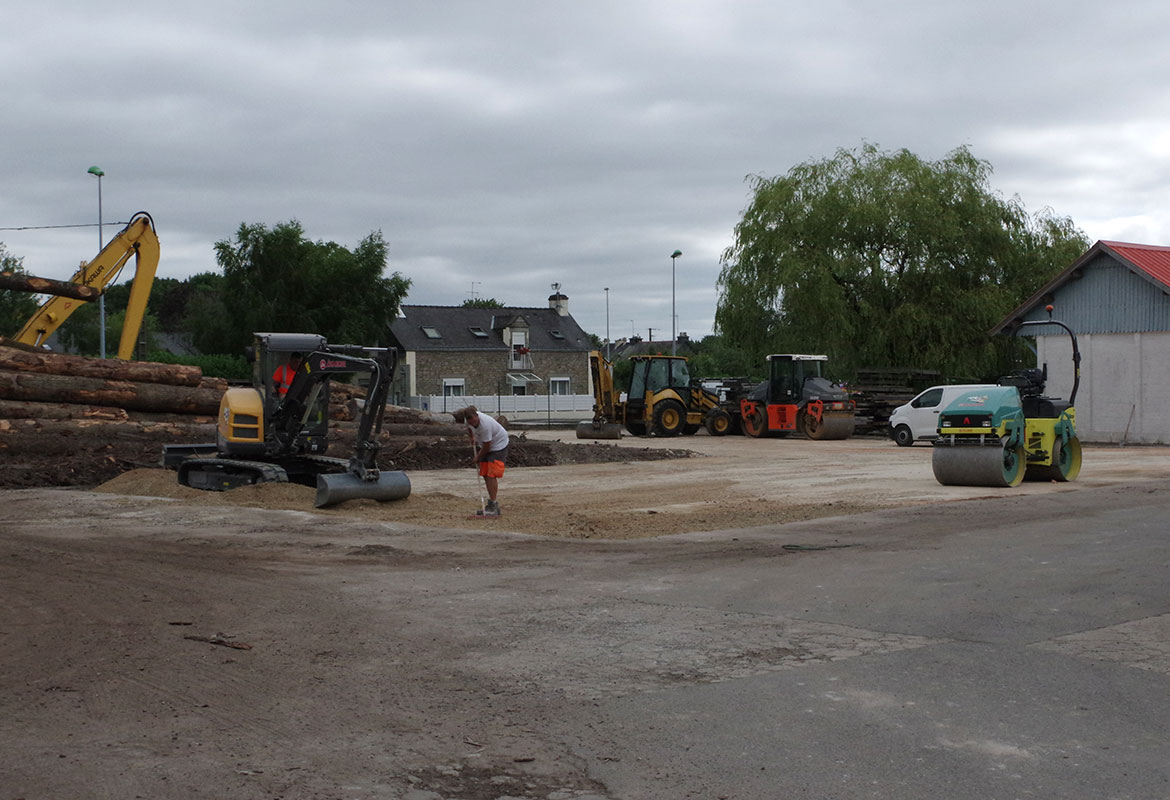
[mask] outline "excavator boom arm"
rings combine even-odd
[[[138,212],[122,230],[112,238],[93,260],[82,265],[69,281],[74,284],[103,290],[116,279],[131,257],[136,258],[136,270],[126,311],[117,357],[128,360],[132,356],[145,314],[147,303],[159,261],[159,245],[152,218],[145,212]],[[75,311],[85,302],[69,297],[55,296],[46,301],[15,336],[17,342],[38,347]]]
[[[304,421],[304,417],[311,404],[311,395],[323,385],[324,381],[333,376],[366,373],[370,375],[366,399],[358,426],[354,456],[351,462],[351,472],[364,473],[376,469],[376,456],[379,448],[378,439],[391,382],[396,368],[397,352],[391,348],[380,349],[340,346],[332,346],[310,353],[303,361],[286,395],[272,417],[271,428],[275,440],[282,448],[291,449]]]

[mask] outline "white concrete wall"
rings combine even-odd
[[[1077,336],[1082,356],[1081,383],[1076,401],[1078,433],[1084,441],[1170,444],[1170,333],[1151,333],[1102,334]],[[1049,374],[1047,396],[1069,398],[1073,383],[1071,345],[1067,336],[1037,336],[1039,363],[1047,361]]]

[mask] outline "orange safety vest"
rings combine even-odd
[[[282,396],[286,395],[292,383],[297,371],[289,368],[287,364],[283,364],[278,367],[274,373],[273,378],[277,395]]]

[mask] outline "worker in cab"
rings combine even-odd
[[[288,362],[277,367],[273,375],[273,383],[275,392],[277,396],[283,398],[287,393],[292,384],[296,373],[302,365],[302,354],[295,352],[289,355]]]

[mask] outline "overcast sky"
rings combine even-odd
[[[302,222],[308,237],[352,247],[375,229],[389,242],[389,266],[414,282],[407,303],[455,305],[475,295],[518,306],[544,306],[555,282],[569,298],[570,311],[587,331],[606,336],[608,286],[610,335],[670,339],[672,295],[670,254],[678,248],[675,298],[679,329],[696,338],[712,332],[721,254],[748,199],[747,175],[780,176],[797,164],[867,142],[936,160],[962,144],[993,165],[996,191],[1072,218],[1088,237],[1170,245],[1170,4],[1163,2],[947,2],[731,2],[406,2],[363,0],[352,2],[16,2],[0,0],[3,182],[0,228],[97,223],[97,181],[86,169],[101,166],[104,222],[124,222],[139,209],[152,213],[161,241],[160,275],[179,278],[216,269],[212,244],[233,237],[240,223]],[[0,239],[31,274],[64,279],[98,250],[95,227],[0,231]]]

